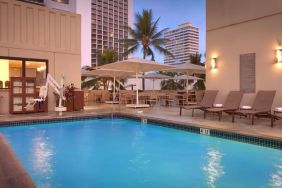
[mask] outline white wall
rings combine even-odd
[[[76,3],[76,13],[80,14],[81,16],[81,60],[82,66],[86,65],[91,66],[91,0],[78,0]]]

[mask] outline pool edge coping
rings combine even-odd
[[[239,133],[235,131],[223,129],[218,129],[212,128],[202,125],[198,123],[189,123],[181,122],[154,117],[151,117],[141,114],[138,115],[120,112],[107,112],[109,113],[97,114],[89,114],[74,116],[51,117],[40,119],[19,120],[9,121],[0,121],[0,127],[23,126],[34,124],[43,124],[60,122],[65,121],[70,121],[89,120],[93,119],[110,117],[111,118],[127,118],[141,121],[142,119],[146,119],[147,122],[153,123],[157,123],[161,126],[173,128],[195,133],[197,134],[201,134],[201,129],[209,129],[209,136],[247,143],[267,147],[282,150],[282,138],[280,139],[275,137],[271,137],[266,135],[258,135],[243,133]]]

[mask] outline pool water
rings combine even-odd
[[[38,187],[64,187],[69,188],[76,187],[85,188],[89,187],[122,188],[132,187],[136,188],[167,187],[226,187],[230,188],[275,187],[282,187],[282,151],[264,147],[207,136],[191,133],[184,131],[159,126],[149,123],[145,125],[133,120],[104,118],[93,120],[55,123],[16,127],[9,127],[0,129],[11,146],[22,164]]]

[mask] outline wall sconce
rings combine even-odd
[[[275,52],[276,52],[276,58],[275,62],[278,63],[282,63],[282,48],[280,47],[278,48],[277,48]]]
[[[213,57],[212,59],[211,57],[211,69],[217,69],[218,68],[217,63],[217,57]]]

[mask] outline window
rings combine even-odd
[[[36,86],[40,86],[44,84],[46,79],[48,69],[47,68],[47,60],[35,60],[16,58],[10,58],[12,59],[6,58],[1,58],[0,56],[0,88],[9,88],[10,86],[10,78],[13,77],[27,77],[36,78]]]
[[[47,69],[46,62],[27,61],[26,61],[25,66],[25,77],[31,77],[36,78],[36,85],[39,86],[44,85],[45,83],[47,73]]]
[[[0,88],[9,88],[10,84],[10,77],[22,77],[22,61],[18,61],[14,60],[0,59]]]

